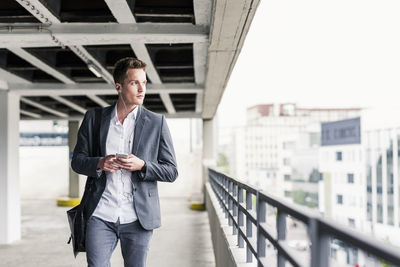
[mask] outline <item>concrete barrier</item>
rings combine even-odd
[[[215,257],[216,267],[233,267],[240,266],[238,267],[256,266],[256,263],[246,263],[246,258],[245,249],[237,247],[237,235],[232,235],[232,227],[228,225],[228,221],[225,216],[220,206],[217,198],[209,183],[206,183],[205,188],[205,192],[206,208],[208,213],[210,226],[211,234]]]

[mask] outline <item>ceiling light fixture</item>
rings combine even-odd
[[[94,74],[99,78],[102,77],[102,73],[100,69],[94,64],[92,63],[94,62],[88,62],[87,65],[90,71]]]

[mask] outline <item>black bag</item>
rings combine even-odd
[[[71,235],[69,239],[68,244],[72,241],[73,251],[75,258],[79,252],[84,252],[86,251],[85,247],[85,243],[86,223],[83,214],[83,205],[80,204],[67,211],[67,215],[71,232]]]
[[[70,237],[67,243],[70,244],[72,240],[73,253],[76,258],[79,252],[86,252],[85,241],[86,232],[86,228],[87,222],[84,215],[84,209],[86,200],[88,197],[85,192],[80,204],[71,209],[67,211],[67,215],[71,233]],[[95,156],[99,155],[99,136],[101,117],[101,109],[97,108],[95,111],[95,115],[93,131],[93,142],[91,150],[91,156]],[[87,179],[93,179],[88,177]],[[85,191],[87,187],[85,185]]]

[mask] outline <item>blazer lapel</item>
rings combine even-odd
[[[108,107],[107,106],[104,110],[103,108],[101,123],[100,128],[100,149],[101,155],[106,156],[106,142],[109,129],[112,111],[114,110],[116,104],[113,105]]]
[[[139,146],[143,131],[144,125],[147,120],[146,112],[145,111],[142,107],[143,106],[138,106],[139,109],[138,110],[137,117],[135,123],[134,137],[132,153],[134,155],[136,155]]]

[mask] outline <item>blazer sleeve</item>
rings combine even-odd
[[[158,154],[157,162],[146,161],[146,167],[145,171],[140,171],[139,174],[144,181],[151,181],[174,182],[178,175],[177,167],[174,149],[170,133],[164,116],[162,116],[161,125],[161,129]]]
[[[72,169],[77,173],[92,177],[98,177],[96,170],[100,157],[91,157],[91,147],[93,143],[93,132],[92,134],[93,129],[91,126],[93,120],[94,112],[90,113],[92,111],[87,111],[78,132],[77,141],[73,153],[71,164]]]

